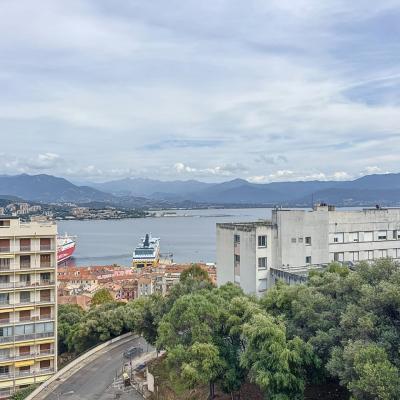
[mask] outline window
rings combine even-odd
[[[307,245],[311,245],[312,244],[311,241],[311,237],[305,237],[305,244]]]
[[[20,268],[30,268],[31,261],[31,257],[28,255],[22,255],[24,256],[20,256]]]
[[[8,374],[9,372],[9,366],[0,366],[0,374]]]
[[[330,235],[330,242],[337,243],[343,243],[344,241],[344,234],[342,233],[334,233]]]
[[[267,236],[263,235],[262,236],[258,236],[258,247],[266,247],[267,245]]]
[[[0,227],[10,227],[10,220],[0,220]]]
[[[266,291],[267,289],[267,279],[259,279],[258,291],[261,292]]]
[[[367,250],[367,259],[369,260],[373,260],[374,258],[374,252],[373,250],[369,250],[368,252]]]
[[[396,248],[398,249],[395,249],[396,258],[400,258],[400,248]]]
[[[40,250],[42,251],[46,251],[51,250],[51,239],[49,238],[41,238],[40,241]]]
[[[26,284],[30,284],[30,280],[31,280],[30,274],[21,274],[20,277],[20,282]]]
[[[9,358],[10,354],[10,350],[9,348],[7,349],[0,349],[0,359],[5,359]]]
[[[34,325],[32,324],[28,324],[30,325],[17,325],[15,328],[15,335],[22,335],[33,334],[34,332]]]
[[[258,260],[258,269],[267,269],[267,257],[259,257]]]
[[[50,368],[50,360],[43,360],[41,361],[40,362],[40,369]]]
[[[387,231],[378,231],[378,240],[387,240]]]
[[[381,249],[379,250],[378,251],[378,258],[386,258],[388,256],[387,251],[386,249]]]
[[[44,319],[52,317],[51,316],[51,307],[41,307],[40,310],[40,319]]]
[[[1,259],[0,257],[0,270],[9,270],[10,268],[10,259]]]
[[[20,303],[29,303],[31,300],[31,295],[29,291],[21,291],[20,294]]]
[[[20,346],[19,349],[19,355],[30,355],[31,351],[31,347],[29,346]]]
[[[291,238],[291,243],[296,243],[296,238]]]
[[[0,327],[0,337],[8,337],[13,335],[13,328],[11,327]]]
[[[4,312],[6,313],[1,313],[0,316],[0,323],[4,324],[5,323],[9,323],[10,319],[10,313],[8,312]]]
[[[9,304],[9,293],[0,293],[0,304]]]
[[[369,242],[373,241],[373,232],[371,231],[366,231],[368,232],[364,232],[364,240],[365,242]]]
[[[349,235],[349,242],[358,242],[359,240],[359,232],[350,232]]]
[[[357,251],[353,252],[350,252],[350,261],[354,261],[355,262],[359,261],[359,252]]]
[[[240,243],[240,235],[236,234],[234,236],[234,243]]]
[[[19,321],[30,321],[31,317],[31,311],[29,310],[25,310],[23,311],[19,311]]]
[[[31,240],[29,239],[20,239],[20,251],[30,251],[31,249]]]
[[[311,264],[312,263],[312,259],[311,256],[306,256],[305,262],[307,263],[305,264]]]
[[[334,255],[334,261],[339,262],[343,262],[344,260],[344,253],[342,252],[335,252]]]
[[[301,243],[303,243],[303,239],[301,236],[299,239],[298,237],[298,242]]]
[[[51,258],[50,254],[44,254],[40,255],[40,266],[45,268],[49,268],[51,265]]]
[[[0,252],[10,252],[10,240],[8,239],[0,239]]]
[[[2,284],[6,284],[10,282],[10,276],[8,275],[0,275],[0,287]]]
[[[235,254],[234,257],[234,262],[236,263],[240,263],[240,255]]]

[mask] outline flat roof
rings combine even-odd
[[[18,219],[21,217],[17,216],[12,216],[0,215],[0,220],[9,219]]]

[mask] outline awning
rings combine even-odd
[[[1,309],[0,308],[0,313],[9,313],[10,311],[6,309],[7,310]]]
[[[34,310],[35,308],[34,306],[24,307],[19,308],[16,304],[16,307],[18,307],[18,310],[16,311],[23,311]]]
[[[34,365],[34,360],[25,360],[27,361],[23,361],[15,362],[15,367],[21,367],[30,366]]]

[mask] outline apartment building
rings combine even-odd
[[[217,281],[219,285],[230,281],[240,285],[246,293],[261,294],[274,284],[278,276],[303,282],[308,269],[326,265],[334,261],[351,265],[360,261],[371,261],[381,258],[389,257],[395,259],[400,259],[400,209],[387,209],[379,208],[356,210],[338,210],[333,206],[322,204],[316,206],[311,210],[296,210],[274,209],[270,220],[246,223],[227,223],[217,224]]]
[[[2,216],[0,220],[0,398],[8,398],[14,391],[32,384],[46,381],[57,369],[57,315],[56,292],[56,267],[57,263],[56,248],[57,227],[55,223],[49,222],[40,222],[22,223],[18,217],[8,217]]]

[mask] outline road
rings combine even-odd
[[[61,378],[61,382],[54,382],[40,394],[34,400],[108,400],[116,398],[117,389],[112,386],[113,381],[123,365],[123,352],[133,346],[143,348],[143,355],[147,350],[147,342],[142,338],[129,338],[104,349],[94,356],[90,357],[83,367]],[[133,390],[128,393],[124,393],[120,394],[119,399],[123,400],[127,399],[136,400],[142,400],[143,397]]]

